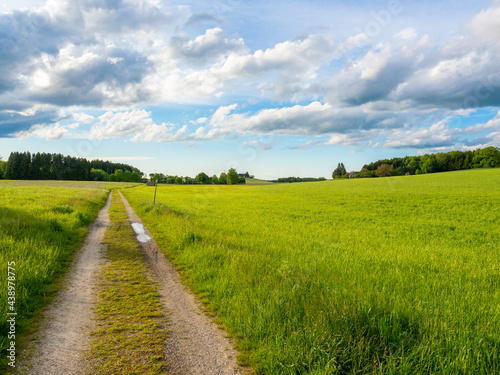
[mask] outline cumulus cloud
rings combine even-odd
[[[447,120],[443,120],[428,127],[424,127],[411,129],[398,129],[391,133],[386,139],[383,147],[388,148],[406,148],[433,149],[452,146],[457,143],[461,134],[461,129],[452,128],[447,124]]]
[[[28,89],[26,96],[34,101],[48,103],[61,106],[80,105],[129,105],[141,100],[140,82],[148,72],[150,65],[146,58],[136,53],[113,47],[92,49],[83,48],[78,46],[70,45],[61,49],[57,55],[42,54],[38,63],[33,66],[33,71],[23,79]]]
[[[482,11],[478,14],[473,17],[467,26],[471,29],[473,33],[479,36],[484,38],[488,38],[492,39],[497,42],[500,40],[500,3],[497,1],[495,1],[492,6],[487,9]]]
[[[131,111],[114,113],[110,111],[98,117],[99,122],[93,125],[90,132],[90,138],[95,139],[122,138],[131,137],[131,141],[151,141],[161,139],[172,130],[172,127],[164,123],[160,125],[154,123],[151,117],[151,113],[144,110],[135,110]]]
[[[221,28],[217,27],[215,28],[206,30],[205,34],[198,36],[193,41],[186,37],[175,37],[171,39],[168,55],[175,57],[181,57],[189,60],[199,65],[205,64],[211,59],[216,59],[220,57],[235,53],[245,53],[247,49],[242,38],[227,38]]]
[[[51,141],[52,140],[57,140],[63,137],[67,133],[70,128],[74,129],[74,126],[61,126],[58,122],[54,125],[50,126],[40,125],[36,125],[32,126],[29,130],[21,131],[17,132],[15,135],[16,138],[24,138],[32,136],[36,136],[36,137]]]
[[[277,70],[287,72],[307,72],[311,74],[321,65],[327,63],[331,58],[332,54],[335,50],[333,43],[327,35],[316,35],[312,34],[302,39],[280,43],[271,48],[265,50],[258,50],[252,54],[242,55],[230,55],[221,67],[221,74],[227,77],[242,77],[259,75],[270,70]]]
[[[262,110],[254,114],[244,113],[232,113],[237,108],[236,104],[221,107],[215,112],[210,121],[212,126],[227,129],[235,130],[242,133],[287,135],[325,135],[333,133],[347,133],[375,128],[391,128],[396,126],[397,115],[390,116],[383,112],[374,112],[365,109],[351,108],[336,108],[329,104],[315,101],[307,105],[297,105],[289,107],[271,108]]]
[[[24,111],[0,111],[0,137],[15,137],[19,134],[28,134],[26,133],[20,133],[28,131],[33,127],[37,126],[39,128],[49,124],[53,124],[62,119],[62,115],[60,111],[56,109],[37,106]]]
[[[465,132],[471,134],[476,134],[491,131],[500,131],[500,110],[495,117],[487,122],[470,126],[465,129]]]
[[[265,50],[258,50],[253,53],[246,53],[247,49],[242,39],[228,39],[220,28],[214,28],[191,41],[184,38],[174,38],[169,46],[150,58],[156,63],[156,71],[145,80],[146,85],[154,96],[169,101],[188,101],[198,98],[220,97],[226,88],[237,91],[246,88],[253,91],[257,88],[277,98],[283,98],[309,85],[309,81],[315,79],[317,70],[323,65],[328,63],[335,52],[335,48],[330,38],[324,35],[310,35],[301,39],[279,43]],[[198,65],[197,69],[181,69],[185,60],[189,64]]]

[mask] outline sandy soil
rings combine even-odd
[[[90,227],[85,243],[76,255],[63,281],[64,288],[58,294],[53,305],[44,312],[40,327],[36,334],[38,338],[21,354],[24,359],[20,362],[17,370],[19,374],[53,375],[51,374],[83,374],[87,373],[85,358],[89,354],[90,346],[90,339],[89,332],[93,328],[92,315],[92,309],[96,300],[96,294],[95,285],[97,273],[101,263],[102,243],[105,232],[110,223],[108,211],[111,203],[111,194],[105,206],[100,212],[98,218]]]
[[[169,321],[169,338],[165,344],[166,360],[169,365],[168,371],[176,375],[224,375],[245,374],[249,371],[238,366],[236,359],[237,353],[231,340],[225,336],[225,331],[218,329],[212,319],[207,316],[202,312],[200,304],[189,290],[179,280],[179,275],[158,247],[148,229],[144,227],[146,236],[152,237],[150,241],[145,243],[138,241],[144,254],[148,265],[154,277],[158,282],[160,286],[161,301],[166,310]],[[143,223],[120,192],[131,223]]]

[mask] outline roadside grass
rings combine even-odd
[[[124,207],[118,195],[114,190],[110,214],[112,224],[106,232],[104,241],[107,245],[105,265],[99,290],[99,303],[95,310],[98,328],[92,332],[92,344],[91,357],[95,374],[166,374],[163,344],[166,338],[166,333],[161,326],[165,321],[155,284],[148,279],[143,256],[137,244]]]
[[[181,272],[187,282],[239,342],[242,363],[249,363],[258,374],[486,374],[500,373],[500,276],[500,168],[391,178],[349,180],[254,186],[192,186],[158,187],[155,207],[152,203],[152,189],[145,187],[129,189],[122,192],[153,234],[157,243]]]
[[[17,355],[26,342],[26,334],[35,330],[39,323],[39,317],[43,308],[51,301],[55,292],[62,287],[59,282],[70,264],[75,252],[83,243],[89,226],[95,219],[99,211],[105,204],[111,185],[107,183],[59,181],[0,181],[0,279],[2,283],[0,290],[0,347],[1,351],[0,372],[8,370],[6,349],[7,349],[9,327],[7,323],[8,302],[7,276],[9,262],[15,262],[15,292],[16,332],[16,343]],[[118,184],[124,189],[138,184]]]
[[[105,185],[97,184],[70,184],[58,182],[43,183],[20,181],[1,181],[0,186],[0,274],[3,285],[0,289],[0,345],[1,349],[0,370],[7,370],[6,351],[8,339],[7,310],[10,306],[7,302],[7,274],[9,262],[15,262],[15,303],[14,307],[16,314],[16,350],[20,349],[24,343],[23,333],[37,327],[37,310],[48,303],[58,287],[56,282],[67,268],[76,249],[82,245],[89,225],[97,216],[99,210],[105,203],[108,191]]]

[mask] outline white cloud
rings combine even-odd
[[[252,54],[242,55],[231,54],[220,68],[220,74],[227,79],[232,78],[239,78],[260,75],[272,70],[278,70],[283,73],[300,73],[309,77],[313,77],[316,70],[322,65],[330,61],[335,50],[332,42],[328,36],[324,35],[316,35],[312,34],[303,39],[278,43],[272,48],[257,51]]]
[[[320,128],[330,122],[331,106],[316,101],[306,106],[298,105],[291,107],[264,109],[253,115],[237,114],[230,114],[238,105],[234,105],[219,108],[212,117],[210,122],[212,126],[243,132],[250,132],[258,134],[293,134],[308,133],[312,130]]]
[[[487,123],[478,124],[470,126],[465,129],[465,132],[471,134],[476,134],[488,131],[495,131],[499,132],[500,130],[500,110],[495,117],[487,122]]]
[[[498,42],[500,39],[500,4],[497,0],[491,7],[487,9],[482,11],[478,14],[473,17],[469,23],[468,26],[472,31],[476,35],[485,38],[490,38],[495,40]]]
[[[199,60],[199,63],[203,63],[212,58],[217,58],[222,56],[226,56],[232,53],[246,53],[247,49],[242,38],[238,38],[228,39],[220,27],[206,30],[205,34],[199,36],[192,40],[186,40],[186,38],[178,37],[173,39],[169,48],[170,50],[168,54],[170,55]]]
[[[171,101],[191,101],[197,98],[221,97],[226,88],[231,89],[247,87],[252,91],[259,87],[277,97],[284,97],[289,93],[308,85],[308,82],[315,79],[317,70],[330,61],[334,53],[333,44],[328,36],[320,35],[311,35],[299,40],[278,43],[274,47],[248,54],[242,40],[238,39],[229,40],[223,36],[222,30],[218,28],[207,31],[203,36],[198,37],[193,41],[177,40],[162,51],[150,57],[157,69],[144,80],[145,85],[156,100]],[[221,40],[216,49],[212,45],[214,40]],[[213,61],[207,60],[208,57],[218,57]],[[200,65],[195,69],[191,68],[191,64]],[[190,57],[189,61],[185,63],[185,57]]]
[[[389,44],[386,44],[382,50],[377,52],[372,51],[368,52],[364,58],[359,62],[363,67],[360,77],[362,79],[373,80],[377,78],[382,69],[386,67],[388,62],[391,57],[391,48]]]
[[[416,29],[411,27],[404,29],[394,35],[395,37],[403,40],[407,42],[416,39],[418,35]]]
[[[384,148],[435,148],[452,146],[458,143],[462,133],[460,129],[452,128],[451,129],[447,123],[449,119],[445,119],[428,127],[415,128],[411,129],[398,129],[394,131],[385,139]]]
[[[356,130],[351,132],[343,133],[335,133],[330,135],[330,139],[326,142],[324,144],[328,146],[334,146],[339,145],[352,147],[353,145],[358,147],[362,145],[367,144],[371,146],[376,146],[376,139],[382,136],[386,133],[382,130],[378,129],[371,129],[369,130]]]
[[[34,136],[38,138],[42,138],[46,140],[57,140],[63,137],[67,133],[69,128],[75,129],[74,124],[69,127],[67,126],[61,126],[58,122],[54,125],[50,126],[40,125],[41,124],[32,126],[29,130],[17,132],[15,135],[16,138],[24,138]]]
[[[160,125],[155,124],[151,118],[151,113],[144,110],[133,110],[133,111],[113,113],[109,111],[98,117],[99,122],[93,125],[90,132],[90,139],[124,138],[131,137],[131,141],[154,141],[163,139],[165,135],[171,132],[172,127],[164,123]]]
[[[73,112],[71,115],[75,121],[86,124],[93,123],[96,119],[96,118],[92,116],[85,113],[79,112]]]

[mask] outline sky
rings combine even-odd
[[[363,165],[381,159],[455,150],[472,150],[500,144],[500,0],[451,1],[367,0],[307,0],[267,1],[217,0],[213,1],[113,0],[0,0],[0,155],[5,161],[12,151],[46,152],[128,163],[148,174],[153,172],[193,177],[200,172],[217,175],[231,168],[265,179],[290,176],[329,178],[340,161],[350,170],[360,170]]]

